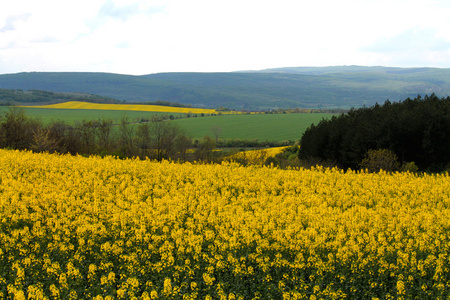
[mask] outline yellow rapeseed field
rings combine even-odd
[[[34,106],[31,107],[35,108],[47,108],[70,109],[84,109],[107,110],[140,111],[159,112],[176,113],[209,114],[217,114],[218,112],[214,109],[189,108],[183,107],[176,107],[153,105],[146,105],[124,104],[106,104],[92,103],[77,101],[69,101],[69,102],[48,105]]]
[[[219,165],[142,161],[138,160],[41,154],[0,149],[0,299],[345,299],[448,299],[450,286],[449,254],[450,240],[450,179],[448,175],[417,175],[409,173],[375,174],[317,168],[312,170],[283,170],[265,167],[244,167],[233,163]]]

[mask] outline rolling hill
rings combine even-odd
[[[336,67],[301,67],[270,69],[258,71],[247,71],[220,73],[161,73],[139,76],[104,73],[39,72],[8,74],[0,75],[0,89],[42,90],[63,93],[88,93],[130,102],[165,101],[181,103],[195,107],[214,108],[222,106],[233,109],[260,110],[295,107],[304,108],[344,108],[370,106],[376,103],[383,103],[387,98],[394,102],[409,97],[434,93],[440,97],[450,96],[450,69],[428,68],[398,68],[351,66],[338,66]]]

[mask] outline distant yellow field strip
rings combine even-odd
[[[117,110],[140,111],[158,112],[177,113],[211,114],[215,114],[218,112],[213,109],[189,108],[185,107],[174,107],[154,105],[146,105],[124,104],[104,104],[92,103],[76,101],[67,102],[49,105],[35,106],[29,106],[27,107],[39,108],[62,109],[84,109],[107,110]]]

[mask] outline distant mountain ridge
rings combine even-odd
[[[39,90],[58,92],[72,92],[93,94],[131,102],[166,101],[181,103],[195,107],[216,108],[222,106],[234,109],[261,110],[280,108],[344,108],[369,106],[389,100],[394,101],[434,93],[441,98],[450,95],[450,69],[430,68],[406,68],[347,66],[336,66],[334,67],[295,67],[250,71],[207,73],[161,73],[138,76],[107,73],[79,72],[32,72],[0,75],[0,88],[6,89]]]

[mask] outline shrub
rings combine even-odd
[[[382,170],[389,172],[398,171],[400,166],[399,167],[398,159],[395,153],[390,150],[386,149],[380,149],[374,150],[372,149],[367,152],[366,156],[360,164],[361,169],[365,169],[372,173],[374,172],[378,172]]]
[[[418,168],[416,164],[413,162],[404,162],[401,167],[400,170],[403,172],[410,172],[414,173],[418,172]]]

